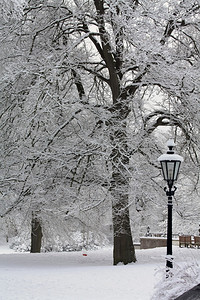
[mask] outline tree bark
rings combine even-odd
[[[31,253],[40,253],[41,248],[42,236],[42,229],[40,221],[35,214],[32,214],[31,231]]]
[[[121,201],[117,203],[113,203],[112,211],[113,213],[113,228],[114,238],[113,259],[113,264],[116,265],[121,262],[121,263],[126,264],[131,263],[136,261],[135,251],[132,239],[130,224],[129,212],[128,207],[128,196],[124,194],[122,198],[121,196]]]
[[[114,246],[113,253],[113,264],[116,265],[121,262],[121,263],[126,264],[131,263],[136,261],[135,251],[132,238],[130,222],[129,211],[129,176],[128,171],[129,160],[127,140],[126,131],[126,123],[124,119],[124,115],[121,110],[119,110],[117,120],[113,122],[113,132],[111,136],[111,140],[113,145],[112,156],[112,165],[113,169],[112,174],[111,188],[111,192],[113,197],[112,207],[113,229]],[[125,109],[128,110],[127,106]]]

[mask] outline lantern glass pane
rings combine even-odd
[[[168,170],[167,180],[172,180],[173,182],[174,178],[174,168],[175,162],[171,161],[167,161],[167,172]]]
[[[161,161],[161,165],[163,174],[164,180],[167,180],[167,168],[166,161]]]
[[[180,161],[176,161],[175,163],[174,172],[174,179],[176,182],[178,175],[181,162]]]

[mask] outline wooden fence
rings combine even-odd
[[[200,246],[200,236],[183,235],[182,235],[180,236],[179,237],[179,247],[195,247],[199,248]]]

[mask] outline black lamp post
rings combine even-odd
[[[168,215],[167,236],[167,260],[166,262],[167,270],[169,270],[169,268],[173,268],[172,257],[172,208],[173,206],[172,201],[172,197],[173,197],[176,190],[176,188],[173,183],[177,180],[180,167],[182,160],[183,162],[183,158],[179,155],[175,154],[173,149],[175,146],[174,140],[170,139],[167,143],[167,145],[169,149],[166,154],[161,155],[158,159],[158,161],[160,161],[164,179],[166,182],[167,180],[168,190],[166,186],[164,189],[168,198]]]

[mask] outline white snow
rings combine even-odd
[[[184,158],[183,160],[183,157],[177,154],[170,154],[164,153],[166,154],[162,154],[158,159],[158,161],[179,161],[183,162]]]
[[[174,139],[169,139],[166,144],[169,148],[171,145],[171,147],[175,147],[177,145],[174,143]]]
[[[174,278],[167,279],[167,284],[164,285],[165,279],[165,258],[166,248],[159,248],[144,250],[136,250],[137,260],[135,264],[112,266],[112,248],[105,248],[98,250],[77,252],[47,253],[36,254],[24,253],[15,253],[6,246],[0,246],[0,300],[7,300],[99,300],[150,300],[154,292],[154,285],[160,286],[166,296],[162,297],[162,300],[171,300],[171,288],[178,280]],[[174,270],[182,268],[186,270],[190,264],[196,266],[200,265],[200,249],[194,249],[180,248],[174,245],[173,249],[174,261]],[[188,273],[184,278],[179,279],[179,293],[190,288],[196,284],[195,280],[199,279],[197,275],[194,280],[188,280]],[[194,269],[191,268],[193,274]],[[153,299],[161,299],[153,297]],[[87,256],[82,255],[87,253]],[[158,283],[161,279],[161,284]]]

